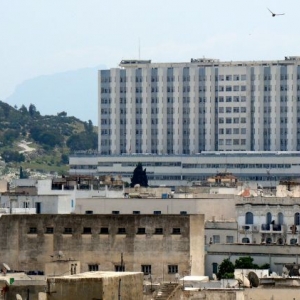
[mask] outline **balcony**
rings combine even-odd
[[[251,232],[252,230],[252,226],[254,225],[250,224],[243,224],[245,225],[240,225],[239,227],[239,231],[240,233]]]
[[[276,224],[261,224],[261,228],[260,232],[263,233],[265,232],[270,233],[283,233],[284,229],[284,225]]]

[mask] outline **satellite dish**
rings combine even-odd
[[[4,266],[6,270],[11,270],[9,266],[5,263],[3,263],[3,267]]]
[[[213,280],[217,280],[217,277],[215,273],[213,273],[212,278],[213,276]]]
[[[287,268],[285,267],[287,266],[283,266],[282,272],[284,272],[282,273],[287,275],[289,272]]]
[[[63,251],[59,250],[61,251],[58,251],[58,257],[61,258],[64,256]]]
[[[180,278],[180,274],[178,273],[176,273],[175,276],[176,279],[179,279]]]
[[[259,285],[259,279],[256,273],[251,271],[250,271],[248,275],[248,278],[250,282],[253,287],[258,287]]]
[[[16,297],[17,300],[22,300],[22,299],[21,295],[17,294]]]

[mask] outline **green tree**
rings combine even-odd
[[[25,105],[22,105],[19,109],[19,111],[23,114],[27,114],[28,112],[28,111]]]
[[[61,156],[61,163],[64,164],[68,164],[69,163],[69,159],[68,155],[63,153]]]
[[[97,149],[97,142],[98,138],[97,134],[93,132],[93,133],[82,132],[71,136],[70,137],[67,141],[67,145],[70,149],[71,151],[84,150],[93,150]]]
[[[142,164],[140,163],[138,163],[138,164],[134,170],[132,178],[131,177],[131,182],[130,186],[133,187],[137,184],[144,187],[148,187],[148,179],[146,173],[146,169],[143,170]]]
[[[12,162],[21,162],[25,161],[25,157],[24,154],[20,153],[16,151],[8,150],[6,150],[2,152],[1,156],[3,160],[7,163]]]
[[[217,275],[217,277],[220,281],[220,279],[229,278],[234,278],[234,268],[235,268],[233,263],[228,259],[224,259],[220,265],[219,268]]]
[[[58,115],[56,116],[61,117],[66,117],[67,116],[67,112],[64,111],[56,114]]]
[[[235,261],[235,268],[240,269],[259,269],[259,266],[257,264],[253,264],[253,258],[249,256],[245,256],[247,257],[241,257]]]

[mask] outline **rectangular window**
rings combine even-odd
[[[126,229],[124,228],[118,228],[118,234],[126,234]]]
[[[140,214],[140,211],[133,211],[133,214]]]
[[[53,234],[54,230],[53,227],[46,227],[46,229],[45,233],[48,234]]]
[[[178,265],[168,265],[168,274],[174,274],[178,273]]]
[[[161,213],[161,211],[154,211],[153,214],[158,215],[162,214]]]
[[[123,265],[115,265],[115,272],[125,272],[125,266]]]
[[[234,128],[233,130],[233,134],[239,134],[239,128]]]
[[[95,271],[99,271],[99,265],[95,264],[89,264],[88,267],[89,271],[91,272]]]
[[[226,145],[232,145],[232,140],[230,139],[226,139]]]
[[[145,233],[145,228],[138,228],[137,233],[138,234],[145,234],[146,232]]]
[[[220,236],[218,235],[213,235],[213,243],[220,243]]]
[[[180,211],[181,216],[182,215],[186,215],[187,213],[187,211]]]
[[[180,228],[173,228],[172,233],[173,234],[180,234],[181,233]]]
[[[108,234],[109,232],[108,228],[106,227],[102,227],[100,230],[100,234]]]
[[[37,232],[37,228],[35,227],[30,227],[28,233],[31,234],[36,234]]]
[[[163,234],[163,228],[155,228],[155,234]]]
[[[111,213],[116,215],[120,213],[119,211],[111,211],[113,212]]]
[[[91,228],[92,227],[84,227],[83,230],[83,234],[91,234],[92,233]]]
[[[145,273],[144,274],[144,275],[148,275],[151,274],[151,265],[141,265],[141,272]]]
[[[64,228],[64,234],[72,234],[72,228]]]
[[[234,243],[234,237],[232,236],[226,236],[226,243]]]

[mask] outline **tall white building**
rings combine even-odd
[[[285,60],[269,61],[251,61],[223,62],[213,59],[192,59],[190,63],[154,63],[138,60],[131,61],[125,60],[121,61],[120,68],[99,71],[99,153],[104,155],[111,154],[116,155],[124,153],[179,154],[195,154],[204,151],[300,151],[300,57],[285,57]]]
[[[184,181],[201,180],[217,172],[230,171],[244,181],[268,182],[270,186],[284,177],[299,177],[300,173],[300,87],[300,56],[273,61],[251,61],[223,62],[213,59],[194,59],[186,63],[153,63],[149,60],[122,60],[119,68],[99,71],[98,153],[77,153],[70,156],[70,174],[90,174],[99,175],[108,174],[121,175],[125,180],[129,180],[136,164],[141,161],[146,168],[150,184],[180,185]]]

